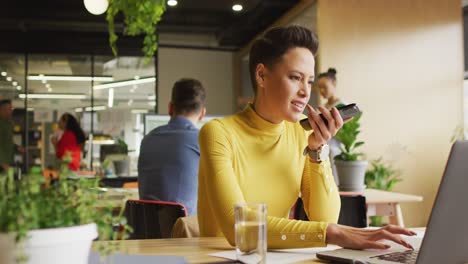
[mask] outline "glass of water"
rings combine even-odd
[[[236,252],[236,256],[238,260],[244,263],[266,263],[267,241],[267,231],[266,227],[267,207],[265,203],[238,203],[234,205],[235,219],[235,232]]]

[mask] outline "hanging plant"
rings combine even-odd
[[[115,31],[115,17],[119,12],[123,14],[125,28],[124,33],[125,35],[134,36],[145,34],[142,51],[145,55],[147,63],[152,57],[157,49],[158,43],[156,32],[156,27],[166,9],[166,0],[109,0],[109,4],[106,18],[108,22],[109,34],[109,40],[110,46],[115,56],[117,56],[117,45],[116,45],[118,37]]]

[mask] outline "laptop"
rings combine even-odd
[[[319,259],[331,261],[335,263],[416,263],[420,264],[433,263],[468,263],[468,141],[457,141],[452,147],[431,213],[429,222],[423,239],[418,241],[412,237],[404,237],[407,241],[415,247],[415,250],[409,250],[392,242],[387,242],[393,246],[388,250],[362,250],[340,249],[330,251],[326,251],[317,253]]]

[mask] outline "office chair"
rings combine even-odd
[[[184,205],[179,203],[171,202],[147,200],[127,200],[125,207],[125,215],[129,224],[133,229],[133,233],[131,234],[129,239],[146,239],[167,238],[171,238],[172,229],[174,224],[179,217],[187,216],[187,211]]]
[[[366,200],[364,196],[360,195],[340,195],[341,203],[340,216],[339,214],[338,224],[361,228],[363,227],[367,227],[367,213]],[[309,220],[305,212],[303,202],[301,198],[298,198],[294,210],[293,219],[300,220],[309,221]]]

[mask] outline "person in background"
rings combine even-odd
[[[141,143],[138,165],[138,182],[140,199],[169,201],[182,203],[186,206],[189,216],[197,213],[197,178],[200,154],[198,140],[199,130],[196,126],[206,113],[205,103],[206,93],[200,81],[193,79],[181,79],[173,85],[171,100],[168,107],[171,118],[167,125],[158,127],[145,136]]]
[[[57,137],[52,137],[52,142],[55,147],[56,155],[58,159],[62,160],[68,152],[71,157],[71,161],[68,166],[70,170],[76,171],[80,169],[81,155],[81,151],[83,147],[86,140],[86,137],[77,120],[74,116],[68,113],[64,113],[59,120],[59,127],[63,132],[63,133],[59,140]]]
[[[327,101],[324,105],[325,108],[330,110],[334,107],[337,107],[342,105],[346,105],[347,103],[340,99],[337,95],[337,77],[336,79],[337,72],[335,68],[330,68],[325,72],[319,74],[318,79],[318,86],[320,94]],[[331,138],[329,142],[328,142],[330,150],[329,155],[332,171],[336,183],[339,184],[339,180],[334,160],[334,157],[341,154],[340,146],[340,142],[334,138]]]
[[[330,109],[337,106],[343,104],[347,104],[339,98],[336,91],[337,85],[337,77],[336,79],[337,71],[333,68],[329,68],[327,72],[320,73],[318,77],[318,86],[320,94],[323,98],[327,100],[324,106],[325,108]]]
[[[268,207],[267,226],[268,248],[323,247],[328,243],[347,248],[359,249],[370,248],[390,248],[380,240],[387,239],[410,248],[412,247],[398,234],[415,235],[411,230],[391,225],[375,230],[360,229],[337,224],[340,208],[340,199],[337,187],[333,179],[325,145],[343,125],[343,121],[336,108],[329,110],[323,107],[318,108],[328,121],[328,125],[321,119],[318,112],[308,105],[314,80],[315,57],[318,47],[318,40],[310,30],[299,26],[271,28],[261,37],[253,42],[249,56],[249,66],[251,79],[255,94],[254,101],[242,111],[232,116],[211,121],[204,125],[200,132],[200,158],[199,181],[198,218],[201,236],[208,237],[224,235],[231,245],[235,245],[234,203],[266,203]],[[288,220],[289,213],[299,194],[301,193],[306,213],[311,221]],[[308,111],[308,120],[314,132],[306,132],[298,122],[302,117],[305,107]]]
[[[13,126],[12,117],[13,109],[11,100],[7,99],[0,99],[0,172],[8,170],[9,166],[13,164],[14,160],[14,156],[15,152],[24,152],[23,148],[16,146],[13,141]]]

